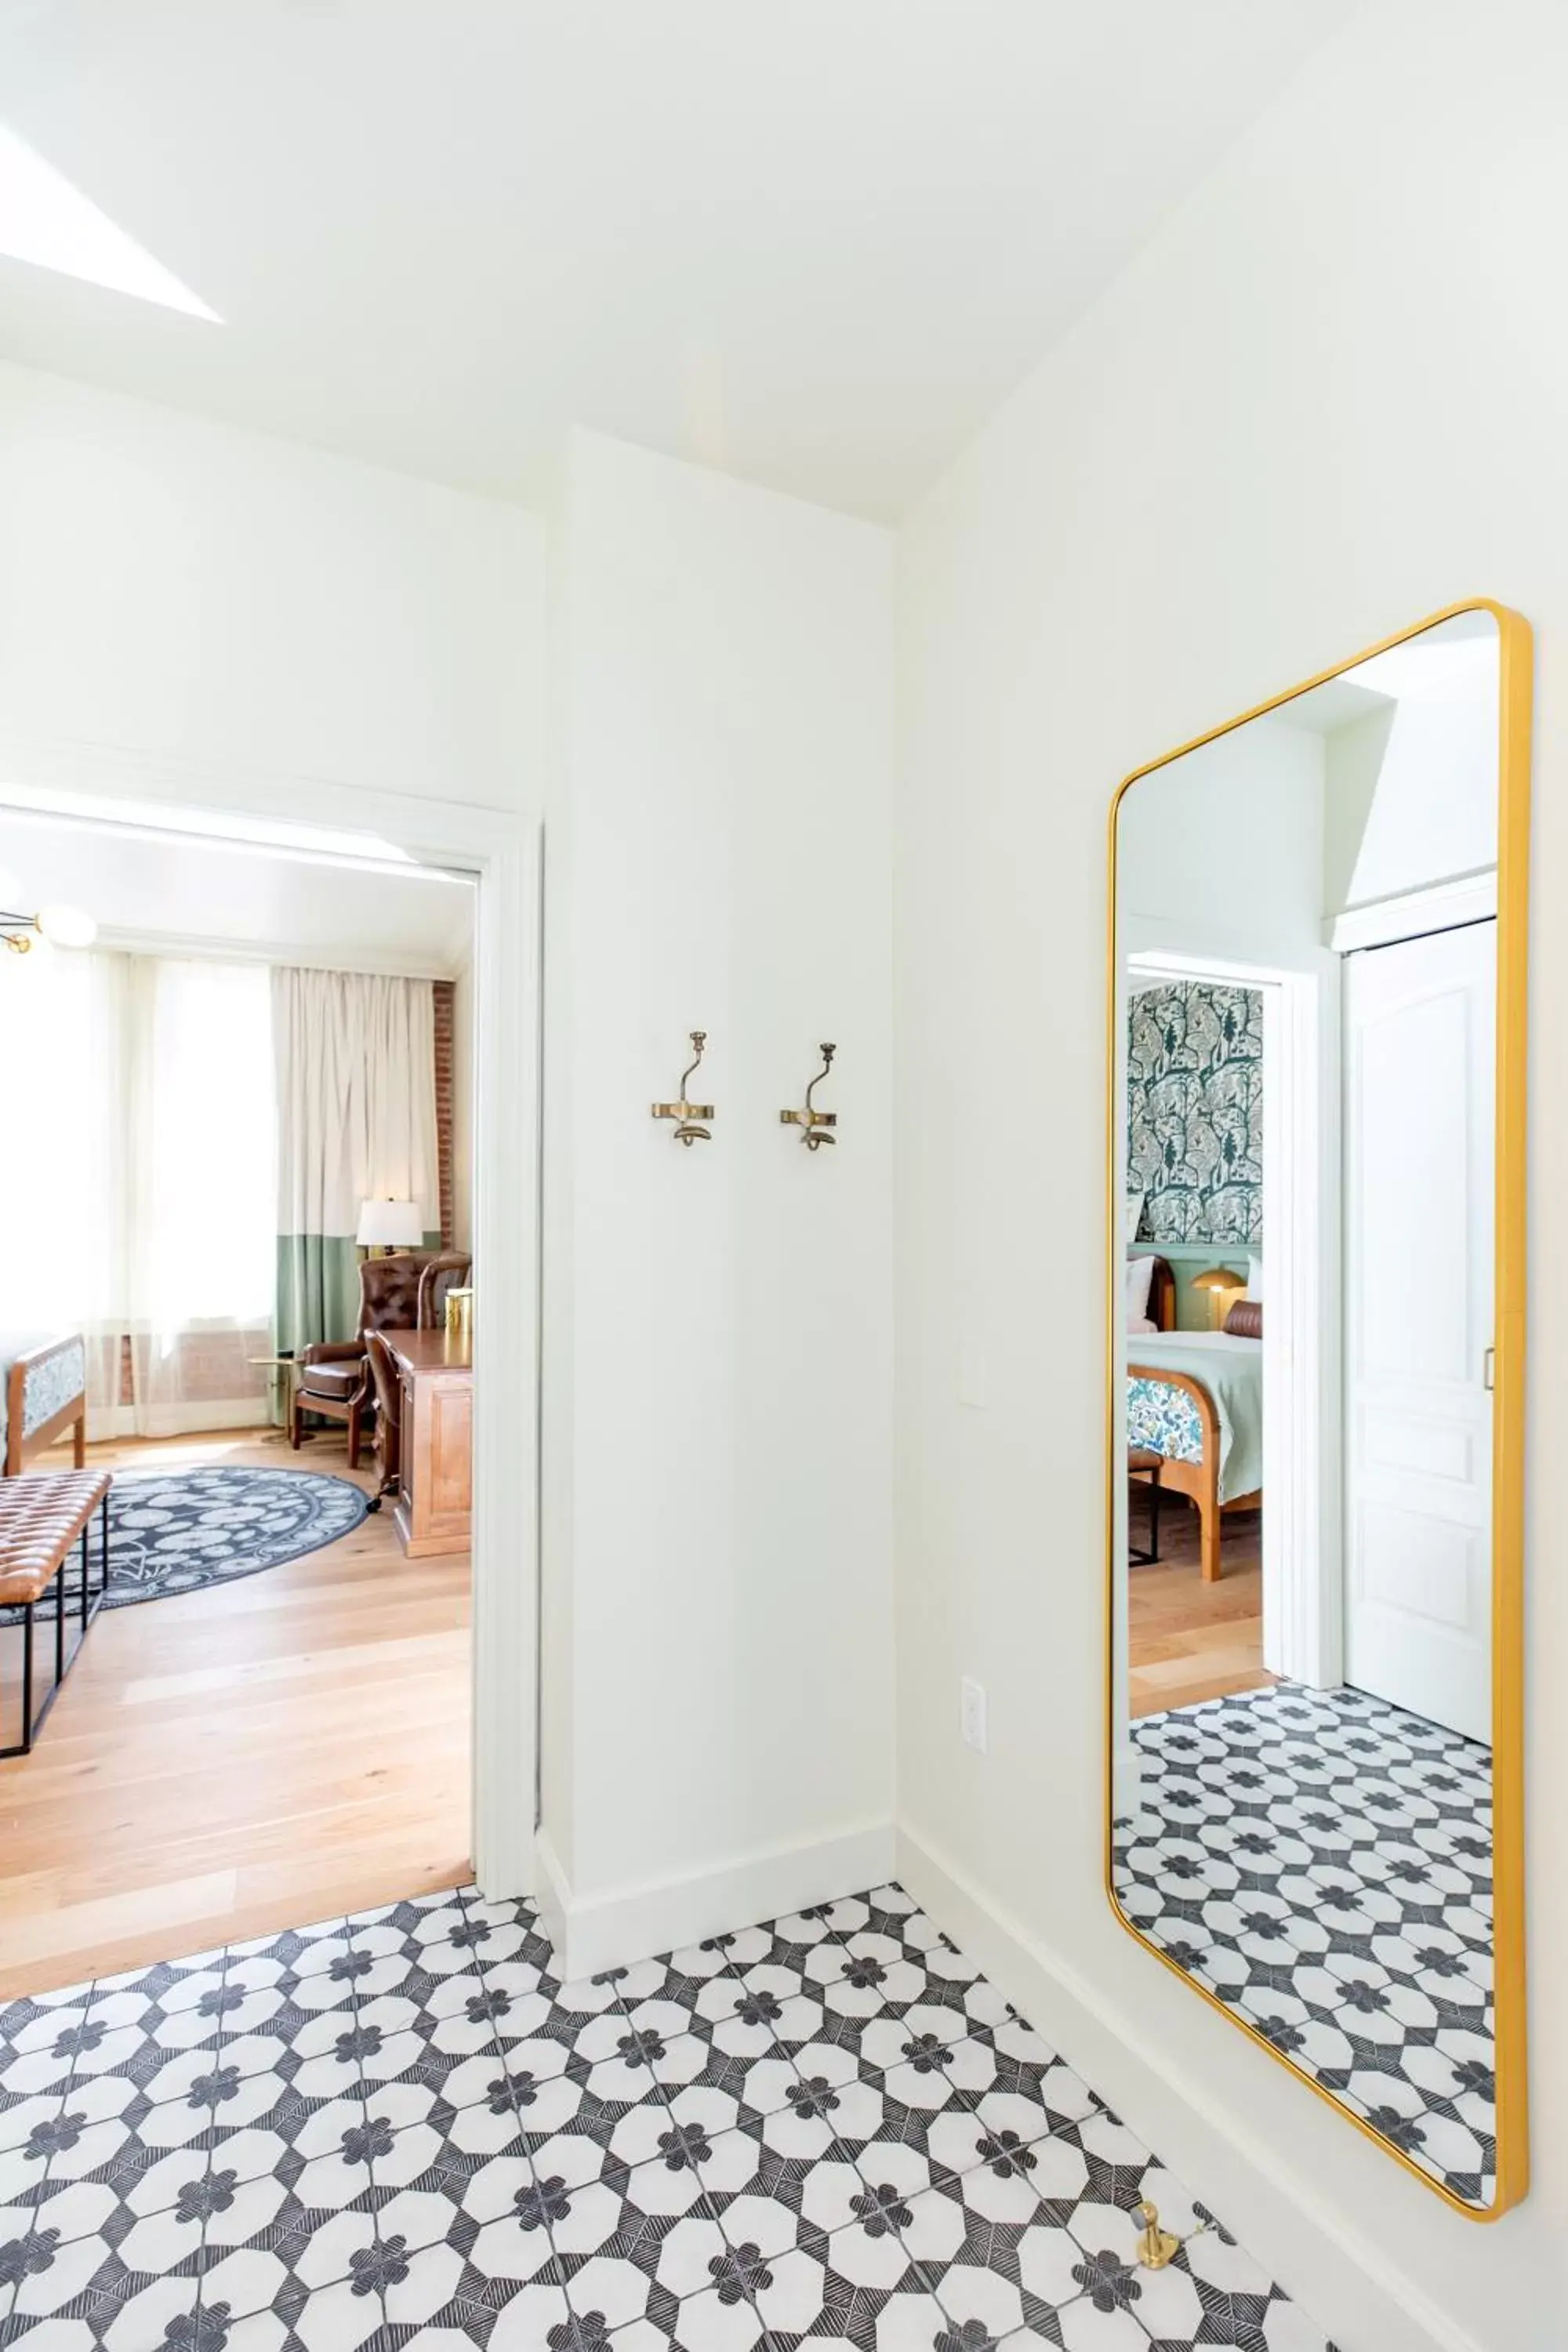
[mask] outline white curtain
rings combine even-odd
[[[57,951],[37,942],[25,957],[0,950],[0,1067],[5,1071],[11,1108],[0,1166],[0,1321],[9,1332],[43,1335],[79,1328],[86,1337],[89,1430],[107,1434],[104,1416],[118,1407],[128,1297],[124,1201],[128,1143],[124,1112],[125,958]]]
[[[18,1329],[80,1328],[88,1335],[89,1433],[163,1433],[263,1422],[269,1412],[267,1372],[248,1359],[271,1352],[275,1113],[268,973],[261,965],[37,950],[25,958],[0,957],[0,1054],[27,1112],[0,1159],[1,1320]]]
[[[312,1340],[349,1339],[358,1318],[358,1265],[353,1242],[362,1201],[377,1197],[416,1202],[422,1211],[426,1244],[438,1246],[440,1223],[434,1046],[434,999],[431,982],[390,976],[277,967],[270,977],[278,1097],[277,1288],[276,1320],[280,1345],[296,1349]]]
[[[155,1432],[207,1425],[242,1423],[268,1418],[268,1376],[251,1359],[270,1354],[274,1262],[271,1228],[276,1131],[268,973],[262,965],[129,957],[131,1066],[128,1088],[132,1139],[128,1262],[137,1427]]]

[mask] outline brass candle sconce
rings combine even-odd
[[[694,1103],[686,1098],[688,1085],[702,1061],[706,1040],[706,1032],[695,1031],[689,1034],[689,1041],[694,1049],[694,1058],[683,1074],[680,1081],[679,1098],[672,1102],[654,1103],[650,1108],[650,1114],[655,1119],[677,1119],[674,1139],[689,1149],[697,1140],[711,1139],[710,1128],[705,1124],[716,1116],[715,1106]]]
[[[837,1113],[818,1111],[813,1106],[814,1090],[828,1076],[837,1048],[833,1043],[823,1043],[819,1049],[824,1056],[823,1068],[807,1086],[804,1108],[780,1110],[780,1123],[798,1125],[804,1131],[802,1139],[813,1153],[825,1144],[832,1146],[837,1138],[826,1130],[837,1127]]]

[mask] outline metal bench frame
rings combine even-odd
[[[79,1537],[80,1599],[80,1625],[68,1655],[66,1647],[67,1600],[66,1578],[74,1544],[62,1556],[47,1583],[35,1600],[23,1604],[22,1740],[0,1749],[0,1760],[29,1755],[107,1592],[110,1573],[109,1494],[107,1489],[97,1508],[100,1524],[100,1577],[95,1588],[90,1579],[90,1512]],[[54,1675],[49,1688],[35,1714],[33,1702],[36,1611],[52,1590],[56,1598]]]

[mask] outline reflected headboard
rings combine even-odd
[[[1147,1307],[1148,1318],[1160,1331],[1171,1331],[1176,1328],[1176,1284],[1172,1267],[1165,1258],[1156,1255],[1152,1259],[1152,1265]]]

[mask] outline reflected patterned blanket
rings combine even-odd
[[[1215,1404],[1219,1428],[1219,1498],[1222,1503],[1259,1489],[1263,1482],[1262,1437],[1262,1342],[1219,1333],[1163,1333],[1129,1338],[1129,1359],[1152,1370],[1180,1372],[1200,1382]],[[1196,1404],[1185,1391],[1161,1381],[1128,1376],[1127,1444],[1147,1447],[1170,1459],[1194,1462],[1202,1460],[1202,1429]]]

